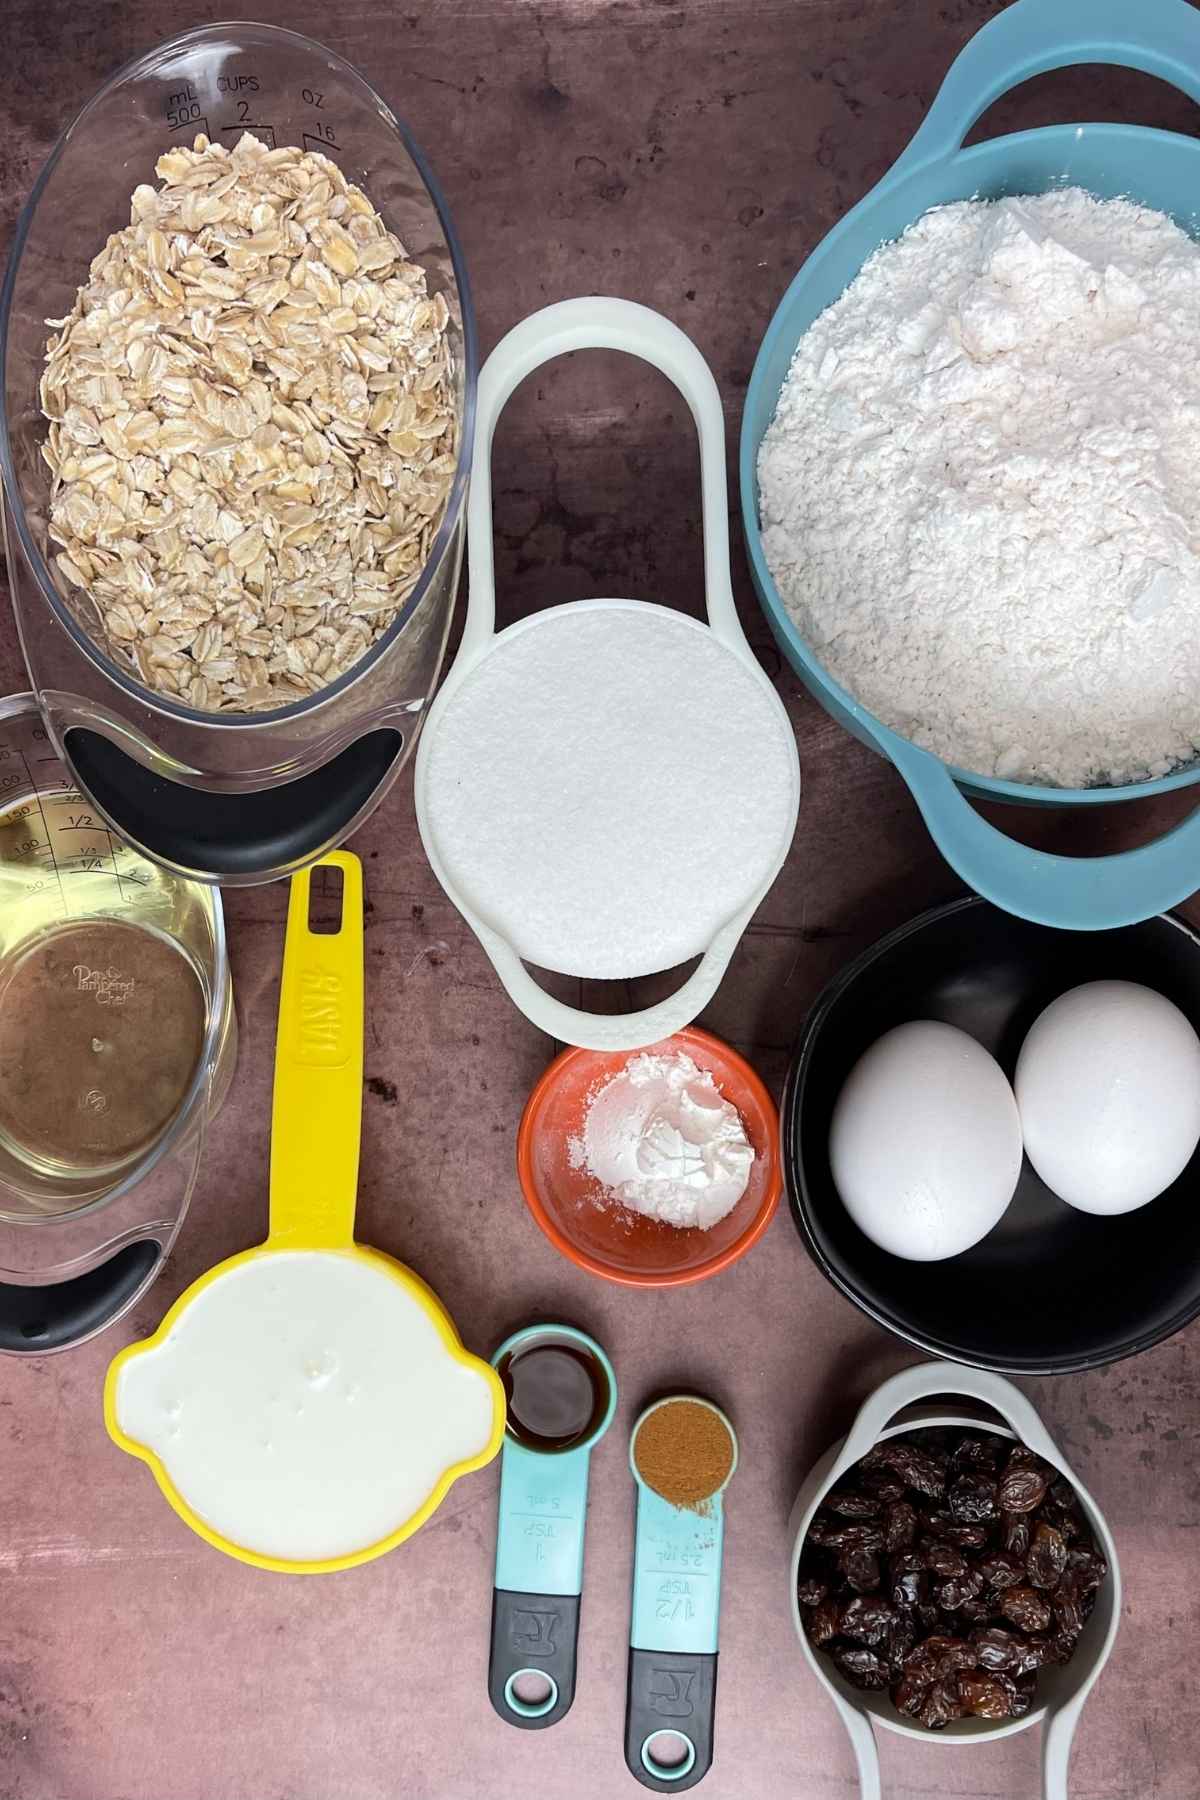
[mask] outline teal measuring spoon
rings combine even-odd
[[[630,1437],[630,1464],[638,1487],[626,1715],[625,1757],[630,1772],[645,1786],[660,1793],[677,1793],[697,1785],[712,1765],[724,1519],[723,1494],[737,1467],[738,1441],[729,1418],[711,1402],[687,1393],[655,1401],[637,1419]],[[638,1432],[655,1410],[679,1400],[712,1410],[728,1431],[732,1455],[727,1478],[699,1511],[674,1505],[649,1487],[639,1473],[635,1455]],[[679,1760],[667,1760],[667,1734],[683,1748]],[[657,1756],[654,1745],[664,1739]]]
[[[523,1729],[543,1729],[563,1719],[574,1700],[590,1454],[611,1423],[617,1403],[617,1385],[611,1362],[599,1344],[584,1332],[570,1326],[549,1324],[527,1327],[504,1340],[491,1359],[497,1369],[538,1346],[562,1346],[594,1360],[607,1389],[587,1430],[560,1449],[535,1449],[515,1438],[511,1406],[502,1453],[488,1692],[496,1712],[510,1724]],[[522,1697],[518,1687],[524,1677],[543,1690],[537,1700]]]

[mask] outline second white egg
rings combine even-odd
[[[881,1248],[908,1260],[929,1261],[955,1256],[988,1235],[1005,1211],[1016,1187],[1022,1160],[1022,1136],[1016,1103],[1010,1084],[994,1058],[966,1033],[939,1021],[914,1021],[889,1030],[863,1054],[845,1081],[832,1115],[829,1150],[834,1183],[848,1212],[865,1235]]]
[[[1052,1002],[1035,1021],[1023,1044],[1016,1069],[1015,1086],[1028,1157],[1045,1183],[1066,1202],[1082,1211],[1103,1215],[1122,1214],[1147,1204],[1179,1178],[1200,1142],[1200,1038],[1184,1014],[1161,993],[1132,982],[1106,979],[1077,987]]]

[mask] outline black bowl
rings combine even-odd
[[[1055,1197],[1025,1159],[1011,1206],[989,1236],[959,1256],[935,1263],[908,1262],[879,1249],[855,1226],[836,1193],[828,1157],[829,1122],[840,1088],[860,1054],[884,1032],[907,1020],[935,1018],[963,1029],[994,1055],[1011,1080],[1023,1038],[1042,1009],[1060,994],[1088,980],[1125,979],[1152,987],[1171,999],[1200,1031],[1200,939],[1178,920],[1164,915],[1126,928],[1094,933],[1060,931],[1020,920],[975,897],[927,913],[885,938],[841,973],[821,995],[807,1021],[786,1084],[781,1114],[785,1180],[795,1222],[817,1264],[829,1280],[875,1321],[925,1351],[983,1368],[1025,1374],[1067,1372],[1102,1365],[1138,1352],[1170,1336],[1200,1313],[1200,1151],[1172,1187],[1142,1209],[1115,1218],[1084,1214]]]

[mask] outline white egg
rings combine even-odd
[[[912,1261],[931,1261],[955,1256],[979,1241],[996,1225],[1012,1198],[1022,1163],[1021,1129],[1012,1089],[996,1061],[969,1035],[944,1023],[917,1020],[889,1030],[864,1053],[847,1078],[832,1113],[829,1148],[833,1178],[841,1200],[858,1227],[880,1248]]]
[[[1027,1154],[1042,1180],[1067,1203],[1083,1211],[1103,1215],[1121,1214],[1146,1204],[1173,1183],[1187,1165],[1200,1139],[1200,1038],[1182,1012],[1160,993],[1134,983],[1109,979],[1074,988],[1046,1008],[1029,1031],[1018,1058],[1015,1087]]]

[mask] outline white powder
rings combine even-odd
[[[440,719],[426,751],[425,796],[431,828],[450,880],[477,913],[533,964],[579,976],[624,977],[670,968],[699,953],[770,877],[786,852],[797,804],[796,750],[786,715],[768,688],[709,631],[684,617],[627,603],[579,604],[537,617],[496,645],[465,681]]]
[[[758,460],[764,553],[790,613],[826,669],[884,722],[953,763],[988,775],[1073,786],[1141,780],[1193,759],[1200,731],[1200,248],[1164,215],[1122,200],[1098,201],[1077,188],[1037,197],[950,205],[926,214],[898,241],[881,249],[801,340]]]
[[[721,1095],[712,1078],[684,1052],[636,1055],[596,1093],[589,1106],[582,1135],[568,1146],[573,1166],[586,1169],[602,1186],[631,1209],[675,1226],[709,1229],[730,1212],[745,1192],[755,1155],[737,1109]]]

